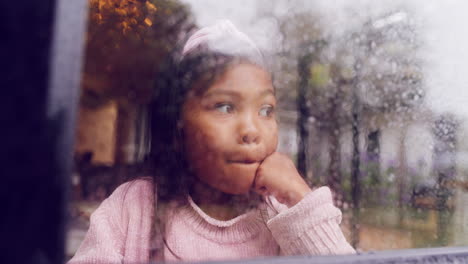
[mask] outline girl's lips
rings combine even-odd
[[[247,164],[254,164],[260,162],[256,160],[245,159],[247,160],[228,160],[229,163]]]
[[[247,155],[233,155],[229,157],[226,159],[228,163],[250,164],[260,163],[264,159],[264,155],[261,155],[259,152],[258,155],[253,154]]]
[[[255,163],[259,163],[263,161],[267,155],[266,154],[261,148],[253,150],[247,151],[236,151],[228,153],[226,153],[225,158],[228,163],[242,163],[246,164]]]

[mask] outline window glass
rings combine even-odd
[[[156,215],[171,215],[173,202],[186,195],[185,204],[205,222],[231,228],[239,215],[246,216],[265,202],[267,210],[283,208],[288,213],[292,207],[306,208],[310,214],[300,215],[298,227],[305,229],[318,213],[306,196],[296,197],[296,193],[310,194],[291,171],[303,178],[313,193],[322,185],[331,188],[333,204],[343,213],[339,230],[354,249],[360,251],[455,246],[468,246],[468,146],[465,142],[468,112],[465,75],[468,39],[465,33],[467,3],[461,1],[333,1],[302,1],[260,0],[254,1],[170,0],[89,0],[89,17],[76,138],[67,256],[72,257],[85,237],[90,225],[90,216],[115,189],[125,182],[151,175],[158,184],[157,197],[164,205],[155,210]],[[150,221],[168,236],[162,248],[176,260],[185,252],[174,237],[173,223],[156,217]],[[191,37],[198,29],[225,23],[226,19],[249,40],[231,32],[230,24],[215,32],[209,31],[198,36],[202,43],[210,33],[222,40],[200,48]],[[281,237],[274,232],[269,238],[275,246],[263,244],[262,250],[281,247]],[[276,186],[278,179],[268,180],[268,173],[277,174],[293,187]],[[213,245],[196,247],[210,260]],[[242,255],[224,254],[220,248],[221,259],[237,259]],[[237,177],[252,175],[247,185],[239,183]],[[243,49],[244,45],[264,55],[260,58]],[[303,250],[291,249],[292,254],[321,254]],[[261,255],[279,255],[279,251],[262,251]],[[215,50],[219,56],[204,56],[208,53]],[[219,165],[219,154],[227,164]],[[275,149],[285,156],[273,156]],[[195,46],[193,50],[186,46],[187,41]],[[287,190],[289,195],[282,195],[280,190]]]

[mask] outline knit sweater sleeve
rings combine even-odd
[[[340,210],[333,205],[331,192],[328,187],[321,187],[309,193],[298,203],[291,208],[287,208],[276,215],[267,221],[267,225],[278,244],[283,255],[318,255],[341,254],[353,254],[355,251],[346,240],[339,226],[342,215]]]
[[[123,200],[128,189],[127,184],[123,184],[116,189],[108,198],[104,200],[101,204],[92,214],[90,218],[90,226],[83,241],[72,259],[67,264],[93,263],[122,263],[123,259],[125,238],[124,231],[121,225],[122,215]]]

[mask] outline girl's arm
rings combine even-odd
[[[285,255],[306,255],[351,254],[356,252],[346,240],[340,228],[341,216],[341,211],[333,205],[330,188],[324,187],[312,191],[299,174],[291,160],[285,155],[275,152],[264,160],[257,171],[254,189],[264,195],[272,196],[284,206],[276,202],[276,206],[281,212],[266,222],[281,249],[281,253]]]
[[[152,181],[147,178],[141,178],[123,184],[116,189],[110,197],[106,199],[92,215],[90,222],[90,227],[83,242],[73,258],[69,262],[70,264],[83,263],[143,263],[148,262],[149,254],[149,245],[154,208],[154,194]]]
[[[341,211],[333,205],[331,193],[329,187],[321,187],[309,193],[299,202],[290,208],[277,202],[273,204],[281,212],[272,217],[266,224],[280,247],[282,255],[317,255],[354,254],[355,251],[346,240],[340,228],[341,216]]]
[[[92,213],[90,220],[90,226],[82,243],[72,259],[67,264],[90,263],[121,263],[123,259],[123,248],[125,237],[123,230],[119,223],[122,218],[123,202],[124,193],[129,189],[124,184],[117,188],[111,196],[104,200],[98,208]]]

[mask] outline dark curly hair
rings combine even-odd
[[[169,201],[183,196],[188,193],[188,187],[192,179],[188,174],[189,165],[186,160],[183,150],[183,139],[181,133],[181,110],[187,96],[188,92],[193,90],[197,94],[202,94],[215,80],[215,79],[223,74],[228,66],[233,62],[233,58],[225,55],[213,53],[201,53],[189,56],[178,62],[175,58],[171,57],[163,67],[155,83],[154,98],[150,106],[150,126],[149,126],[151,138],[149,157],[149,161],[152,165],[153,177],[157,187],[158,201]]]

